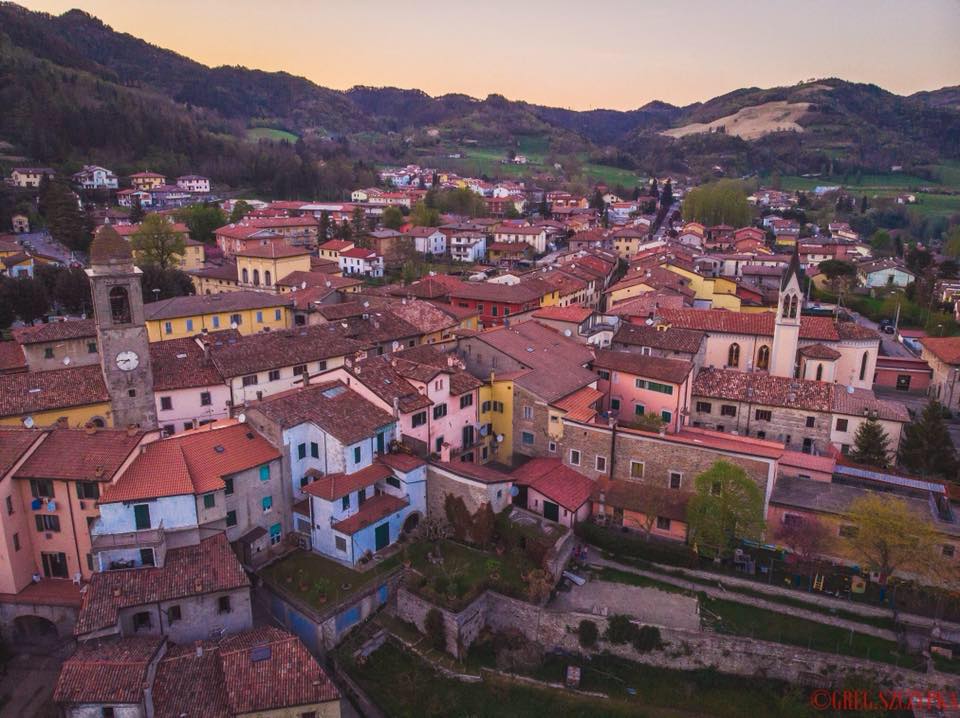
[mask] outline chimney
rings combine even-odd
[[[195,654],[197,658],[201,658],[203,655],[203,645],[201,640],[195,640]]]
[[[84,428],[86,435],[92,435],[96,434],[97,430],[96,426],[91,422],[87,422]]]
[[[128,424],[126,431],[128,437],[132,437],[136,435],[139,431],[139,427],[134,424]]]

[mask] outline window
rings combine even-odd
[[[172,322],[168,321],[164,323],[164,332],[168,335],[173,333],[173,329]]]
[[[293,372],[294,376],[303,375],[308,373],[306,364],[302,364],[293,366]]]
[[[44,514],[36,514],[35,518],[37,530],[40,532],[60,532],[60,523],[58,515]]]
[[[597,372],[599,378],[605,380],[610,380],[610,374],[608,370],[598,369]]]
[[[802,448],[802,452],[808,454],[812,454],[814,445],[813,439],[807,437],[803,439]]]
[[[185,320],[186,329],[188,332],[193,331],[193,319],[189,318]]]
[[[500,413],[504,413],[504,403],[497,401],[492,402],[493,411]]]
[[[442,403],[434,406],[433,409],[433,419],[437,420],[447,415],[447,407],[446,403]]]
[[[491,315],[494,316],[498,316],[498,306],[494,304],[491,308]]]
[[[523,408],[523,419],[528,420],[533,420],[533,407],[525,405]]]
[[[765,439],[766,437],[766,432],[764,431],[757,431],[756,435],[758,439]]]
[[[268,374],[268,381],[278,381],[281,375],[279,370],[271,370]]]
[[[242,323],[242,316],[239,314],[232,314],[230,318],[231,324],[235,324],[238,328]]]
[[[552,441],[548,442],[548,451],[551,453],[556,453],[557,449],[557,445],[555,441]]]
[[[249,273],[248,268],[244,267],[241,274],[243,283],[249,283]]]
[[[739,367],[740,349],[739,344],[735,343],[732,343],[728,350],[727,366],[734,367]]]
[[[661,410],[661,419],[666,423],[670,423],[672,419],[672,413],[667,410]]]
[[[97,344],[94,342],[88,342],[87,347],[88,353],[92,354],[97,353],[98,349],[97,348]]]
[[[115,712],[113,707],[109,706],[105,706],[101,708],[101,718],[115,718]]]
[[[621,400],[618,398],[611,398],[610,403],[610,411],[619,411],[621,406]]]
[[[182,613],[180,605],[175,605],[167,608],[167,615],[168,623],[171,624],[177,621],[182,619]]]
[[[215,494],[211,492],[203,495],[203,505],[205,509],[214,508],[216,504],[216,500]]]
[[[656,527],[658,530],[669,531],[671,526],[671,521],[668,517],[658,516],[656,520]]]
[[[280,309],[276,309],[275,312],[274,317],[275,315],[275,321],[280,321],[281,319],[282,313]],[[269,275],[269,271],[267,274]]]
[[[116,286],[110,289],[109,295],[109,299],[111,310],[111,318],[114,323],[129,323],[131,320],[130,303],[126,287]]]
[[[473,405],[473,394],[466,394],[460,397],[460,408],[463,409]]]
[[[639,389],[645,389],[669,395],[672,395],[674,386],[653,381],[645,380],[639,378],[635,380],[635,387]]]
[[[53,492],[53,482],[48,479],[30,479],[30,495],[37,499],[52,499],[54,495]]]
[[[521,434],[521,438],[522,444],[530,446],[534,445],[534,434],[530,432],[524,431]]]
[[[854,538],[858,535],[859,531],[858,527],[853,525],[845,525],[840,525],[838,532],[840,537],[845,538]]]
[[[491,405],[492,407],[491,401],[483,401],[481,407],[481,412],[489,412],[491,409]]]
[[[341,536],[335,536],[335,545],[337,550],[342,552],[346,552],[347,547],[345,538]]]
[[[816,372],[816,377],[815,377],[817,381],[822,381],[823,377],[823,364],[819,363],[818,362]]]
[[[327,367],[327,362],[326,360],[322,360],[317,362],[317,369],[319,372],[326,371]]]
[[[595,456],[595,470],[601,472],[606,472],[606,458],[603,456]]]
[[[168,411],[172,410],[172,397],[166,396],[161,397],[161,411]]]
[[[211,392],[200,392],[200,402],[201,406],[210,406],[212,403]]]
[[[14,532],[13,537],[13,543],[15,551],[19,551],[21,547],[20,543],[19,534]]]
[[[707,402],[698,401],[695,408],[698,413],[711,413],[712,407],[711,403]]]
[[[386,479],[386,483],[391,486],[398,489],[402,489],[400,480],[394,476],[388,476]]]
[[[836,424],[836,430],[839,432],[846,432],[848,429],[848,419],[838,418]]]
[[[224,478],[225,490],[225,495],[229,496],[234,493],[234,482],[233,478]]]
[[[682,480],[682,473],[680,472],[671,471],[669,474],[669,489],[679,490],[681,488]]]
[[[100,495],[99,485],[97,482],[93,482],[81,481],[76,484],[77,495],[80,500],[98,500]],[[8,510],[13,508],[8,505]],[[11,509],[8,513],[12,513]]]
[[[12,515],[14,512],[14,508],[11,496],[7,496],[5,499],[6,510],[8,515]]]
[[[269,465],[263,465],[259,467],[259,478],[261,482],[268,481],[270,478],[270,469]]]
[[[772,412],[769,410],[765,410],[757,409],[755,412],[755,419],[759,421],[772,421]]]
[[[569,463],[572,465],[579,466],[581,462],[581,453],[579,450],[571,449],[569,453]]]
[[[307,447],[306,443],[300,443],[297,447],[298,460],[299,459],[301,460],[306,458],[307,452]]]
[[[417,413],[413,415],[412,420],[412,426],[415,428],[426,424],[427,419],[427,415],[426,411],[422,411]]]
[[[46,347],[44,350],[44,358],[47,359],[53,359],[54,357],[54,349],[51,347]]]
[[[639,416],[643,416],[645,413],[645,405],[639,404],[635,404],[634,411],[635,415]]]
[[[312,458],[319,458],[319,446],[317,442],[310,442],[310,454]]]
[[[362,450],[360,446],[358,446],[353,448],[353,457],[354,463],[360,463],[362,456]]]
[[[258,384],[258,375],[254,374],[252,375],[247,375],[242,378],[242,385],[245,387]]]
[[[218,611],[220,614],[229,613],[231,612],[231,607],[230,596],[221,596],[218,600]]]
[[[212,318],[212,324],[214,329],[218,329],[220,326],[220,319],[218,315],[214,315]]]
[[[763,345],[758,350],[756,366],[759,369],[766,369],[769,367],[770,353],[770,349],[768,345]]]
[[[783,521],[784,525],[791,526],[799,526],[803,524],[803,520],[802,516],[795,514],[791,514],[787,513],[783,515]]]
[[[262,508],[263,512],[269,512],[272,508],[272,496],[266,496],[262,498]]]
[[[151,614],[145,611],[134,614],[133,619],[133,625],[134,631],[149,630],[152,625]]]
[[[280,523],[276,523],[271,525],[269,529],[270,544],[274,545],[278,544],[281,540],[282,536],[282,527]]]
[[[815,417],[813,416],[810,416],[806,417],[806,427],[809,428],[813,428],[815,425]]]
[[[736,417],[737,413],[737,408],[733,405],[721,405],[721,416]]]
[[[350,494],[343,496],[341,500],[341,504],[342,510],[349,510],[351,503],[350,498]]]
[[[864,381],[866,375],[867,367],[869,356],[867,352],[864,352],[862,356],[860,369],[859,376],[860,381]]]
[[[257,311],[256,314],[256,319],[257,323],[263,323],[263,312],[261,311]]]
[[[950,544],[946,544],[942,546],[942,554],[944,557],[951,558],[955,557],[955,546]]]

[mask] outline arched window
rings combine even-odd
[[[781,316],[785,318],[789,317],[791,297],[788,295],[783,298]]]
[[[868,362],[868,353],[864,352],[862,356],[860,371],[859,376],[860,381],[865,380]]]
[[[104,419],[100,417],[95,417],[90,420],[90,424],[97,428],[105,428],[106,424]]]
[[[254,286],[259,286],[260,284],[260,273],[258,269],[254,269],[253,272],[253,282]]]
[[[265,270],[264,275],[264,282],[265,286],[270,286],[272,281],[272,278],[270,270]]]
[[[758,351],[756,365],[757,369],[766,369],[769,367],[770,353],[770,348],[766,345],[762,345]]]
[[[795,318],[798,316],[800,297],[795,294],[792,299],[791,306],[791,312],[790,317]]]
[[[247,283],[249,283],[249,276],[248,269],[243,267],[242,272],[242,282],[246,284]]]
[[[734,343],[730,345],[728,352],[728,358],[727,365],[733,367],[739,367],[740,348],[738,343]]]
[[[115,323],[129,323],[131,320],[130,303],[126,287],[116,286],[110,289],[109,298],[112,321]]]
[[[823,366],[822,362],[817,364],[816,376],[816,380],[818,381],[822,381],[823,373]]]

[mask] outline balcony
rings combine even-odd
[[[94,552],[128,549],[159,548],[165,544],[165,535],[162,522],[155,528],[118,533],[99,533],[102,528],[102,521],[98,519],[91,527],[91,534],[92,548]]]

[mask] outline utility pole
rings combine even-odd
[[[896,336],[898,329],[899,320],[901,308],[901,302],[898,300],[895,316],[894,325],[894,336]]]

